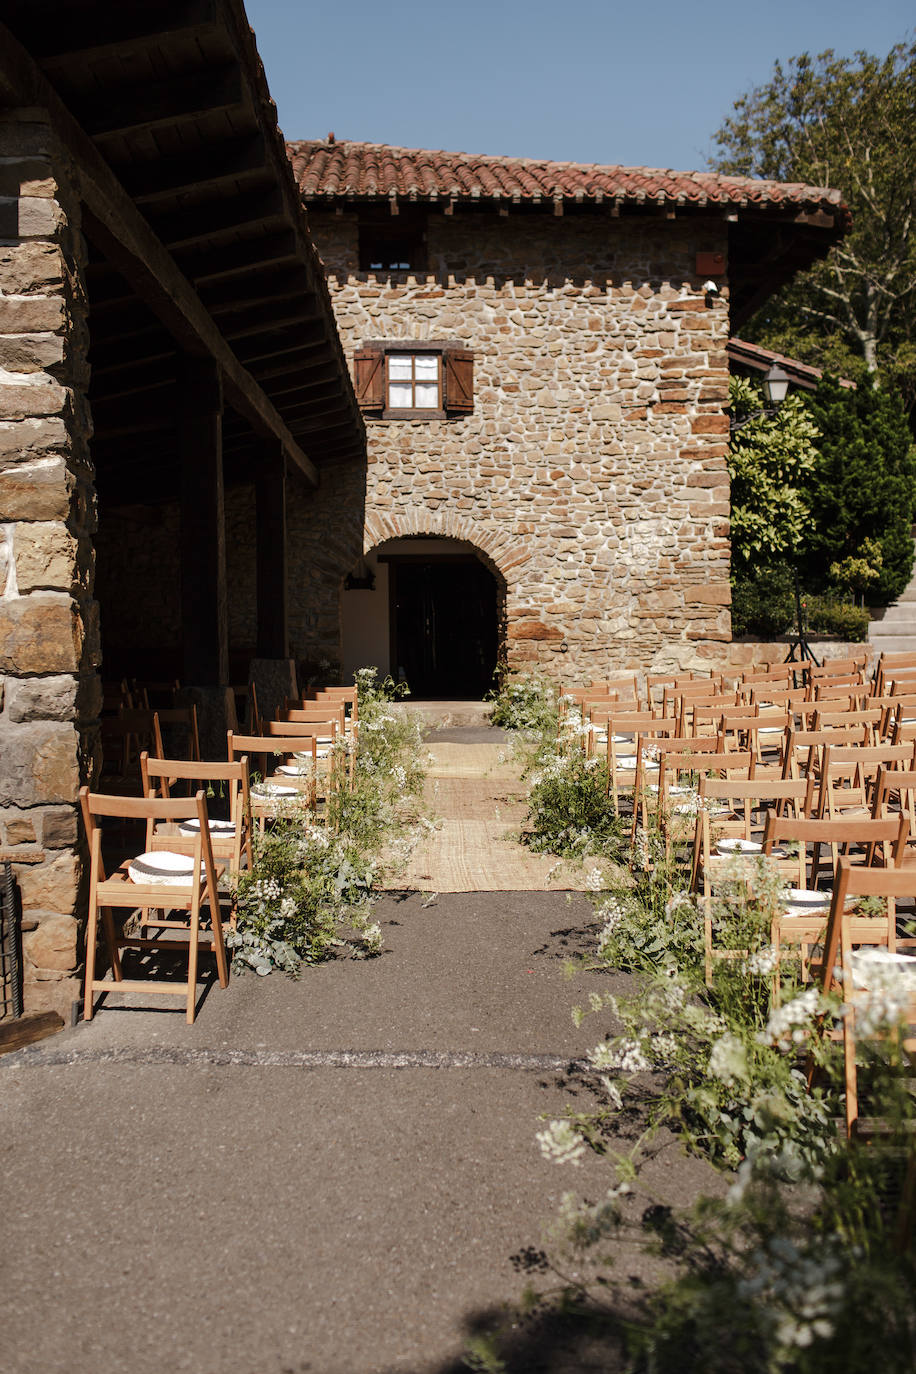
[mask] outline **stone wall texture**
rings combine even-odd
[[[25,1010],[55,1008],[67,1018],[72,1000],[78,996],[83,934],[80,917],[86,874],[78,839],[77,794],[95,751],[100,703],[98,614],[93,595],[94,486],[88,445],[92,426],[86,400],[88,335],[83,273],[86,256],[78,204],[66,162],[41,111],[20,109],[0,115],[0,216],[6,237],[0,240],[0,854],[13,862],[23,902]]]
[[[569,681],[627,666],[688,667],[720,659],[730,636],[727,382],[728,290],[723,279],[719,296],[707,301],[694,272],[696,251],[726,252],[726,225],[717,220],[477,214],[428,217],[429,272],[377,275],[358,271],[358,216],[309,210],[312,230],[327,271],[341,336],[349,357],[366,340],[454,340],[474,352],[474,410],[466,418],[368,421],[368,471],[353,465],[323,472],[321,490],[290,501],[291,635],[300,658],[339,657],[340,583],[362,552],[388,538],[416,534],[469,540],[506,581],[507,657],[513,668],[536,666]]]

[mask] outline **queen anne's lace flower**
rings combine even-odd
[[[547,1158],[557,1163],[570,1163],[578,1165],[586,1151],[586,1144],[568,1120],[555,1120],[550,1122],[546,1129],[536,1134],[542,1154]]]
[[[801,1044],[807,1038],[812,1020],[819,1010],[820,997],[817,987],[809,987],[789,1002],[771,1012],[766,1028],[758,1034],[758,1042],[785,1050],[791,1049],[792,1045]]]

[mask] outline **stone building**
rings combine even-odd
[[[487,686],[497,654],[513,667],[536,666],[572,682],[634,665],[688,666],[720,657],[729,637],[729,491],[726,467],[728,338],[775,287],[820,254],[844,231],[845,213],[837,191],[688,172],[548,163],[340,142],[292,142],[289,152],[328,279],[337,321],[368,427],[368,464],[340,464],[290,527],[294,642],[303,659],[342,659],[345,672],[366,661],[403,675],[421,695],[476,695]]]

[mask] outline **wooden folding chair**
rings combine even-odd
[[[156,712],[157,752],[158,757],[163,757],[166,751],[166,742],[171,756],[178,755],[177,746],[180,742],[183,746],[180,756],[188,759],[201,760],[197,710],[195,704],[185,707],[158,708]]]
[[[196,760],[153,759],[144,751],[140,758],[143,795],[170,798],[172,786],[179,781],[217,786],[222,793],[221,806],[228,814],[223,820],[208,814],[211,845],[215,860],[226,864],[230,878],[237,877],[244,864],[250,868],[253,862],[251,830],[252,822],[248,755],[244,755],[235,762],[203,762]],[[197,828],[197,821],[193,819],[177,827],[184,838],[193,838]]]
[[[895,671],[912,669],[916,672],[916,653],[910,652],[900,652],[896,653],[881,653],[876,667],[874,677],[874,687],[875,695],[883,695],[886,689],[885,683],[895,676]]]
[[[194,1022],[199,951],[201,946],[214,952],[220,986],[228,986],[228,968],[218,896],[218,881],[224,870],[213,861],[205,794],[200,790],[194,798],[121,797],[92,793],[84,786],[79,794],[90,854],[89,918],[87,930],[84,1016],[87,1021],[93,1017],[95,993],[115,991],[185,996],[187,1022]],[[122,865],[108,878],[102,862],[102,829],[99,822],[107,816],[146,821],[146,852]],[[187,952],[187,977],[183,984],[157,979],[124,979],[121,950],[126,948],[169,953]],[[100,917],[104,927],[111,960],[113,982],[96,978],[96,947]],[[198,829],[188,849],[156,830],[163,823],[181,824],[194,820]],[[141,932],[138,936],[119,934],[111,910],[138,912]],[[209,907],[210,936],[200,930],[202,905]],[[176,939],[170,932],[184,932],[186,939]]]
[[[640,738],[647,742],[676,732],[676,721],[664,720],[654,711],[634,712],[610,713],[606,719],[608,772],[607,789],[613,797],[615,807],[619,808],[621,792],[634,792],[640,767]]]
[[[631,841],[635,841],[638,825],[647,828],[649,819],[649,800],[653,785],[659,789],[656,795],[656,809],[665,800],[660,781],[653,784],[648,777],[650,763],[657,767],[660,779],[664,765],[662,756],[673,755],[682,755],[682,761],[703,760],[707,754],[725,755],[724,742],[721,736],[664,736],[660,734],[654,738],[641,737],[638,743],[631,834]]]
[[[316,737],[306,726],[300,726],[298,731],[291,731],[285,735],[242,735],[231,731],[227,733],[228,761],[233,762],[245,755],[249,756],[251,769],[260,775],[250,786],[251,812],[263,830],[265,822],[287,814],[292,807],[303,805],[314,813],[317,805],[317,779],[318,775]],[[278,756],[282,756],[283,762],[278,764]]]
[[[819,968],[819,980],[824,993],[838,992],[845,1004],[841,1031],[844,1054],[845,1119],[847,1137],[851,1138],[857,1133],[859,1122],[858,1081],[856,1058],[856,1008],[870,992],[869,983],[883,962],[885,968],[895,967],[912,980],[903,1020],[910,1030],[903,1038],[901,1047],[909,1054],[916,1052],[916,958],[897,955],[883,940],[882,921],[850,911],[849,904],[854,898],[873,897],[885,898],[892,907],[899,898],[916,898],[916,881],[912,868],[856,868],[846,859],[841,859],[838,866]],[[856,961],[855,945],[884,947],[889,958],[877,959],[873,953]],[[813,1075],[813,1065],[809,1063],[809,1083]]]
[[[100,717],[100,730],[102,750],[102,765],[100,786],[115,795],[135,790],[139,784],[138,758],[140,750],[144,749],[154,757],[162,754],[162,741],[156,712],[138,708],[122,708],[117,715]]]
[[[702,777],[699,785],[700,807],[697,817],[690,888],[701,895],[704,912],[705,978],[708,985],[711,981],[714,959],[731,959],[743,955],[743,951],[714,949],[712,903],[716,878],[727,868],[733,870],[739,861],[752,862],[762,853],[766,817],[760,818],[760,813],[771,803],[776,802],[777,815],[789,810],[794,819],[803,814],[807,788],[805,780],[761,779],[756,776],[749,779]],[[716,814],[716,806],[726,804],[730,809],[725,817]]]
[[[901,867],[910,826],[906,815],[880,820],[867,819],[839,820],[796,819],[770,812],[764,833],[763,853],[770,858],[774,847],[798,846],[798,858],[777,861],[781,869],[798,884],[790,889],[786,908],[772,922],[772,942],[776,950],[776,989],[779,984],[779,965],[783,941],[800,946],[803,978],[806,974],[808,954],[811,946],[821,941],[832,892],[817,890],[821,846],[858,846],[869,867],[881,860],[884,867]],[[894,950],[896,939],[896,917],[893,905],[889,904],[885,925],[888,947]],[[807,871],[807,847],[812,848],[810,884]]]

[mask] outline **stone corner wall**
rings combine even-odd
[[[67,1020],[72,1000],[79,996],[85,868],[78,816],[78,788],[91,771],[100,705],[98,613],[93,596],[94,486],[88,443],[92,427],[86,398],[88,335],[83,274],[86,252],[71,171],[43,111],[19,109],[0,114],[0,857],[12,860],[23,904],[24,999],[26,1010],[57,1009]]]

